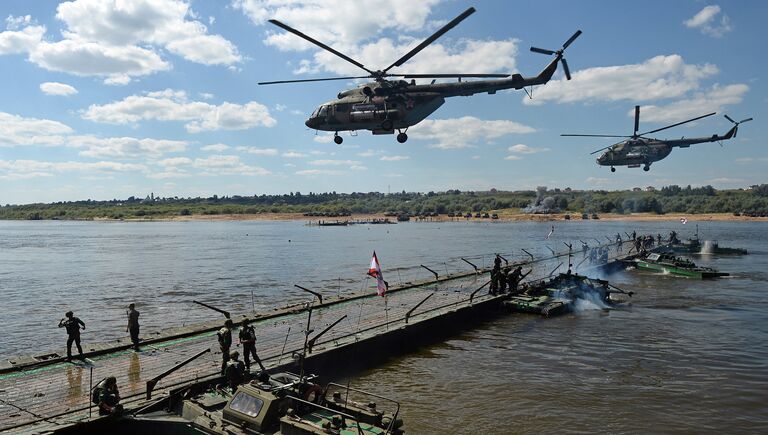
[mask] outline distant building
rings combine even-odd
[[[653,186],[647,186],[645,189],[646,192],[655,192],[657,189]]]

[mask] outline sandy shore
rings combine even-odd
[[[384,215],[355,214],[345,217],[312,217],[304,216],[300,213],[265,213],[261,214],[237,214],[176,216],[151,220],[158,221],[286,221],[296,220],[316,223],[320,221],[332,222],[339,221],[363,221],[375,219],[384,219]],[[762,218],[741,216],[734,216],[730,213],[692,214],[672,214],[660,215],[649,213],[617,214],[599,214],[599,221],[679,221],[684,217],[689,223],[707,221],[768,221],[766,217]],[[517,221],[563,221],[565,213],[552,214],[546,215],[530,214],[508,211],[498,211],[499,219],[495,220],[479,218],[451,218],[445,215],[425,219],[432,222],[468,221],[502,221],[506,222]],[[581,219],[581,213],[571,213],[571,220],[577,221]],[[418,222],[418,218],[411,218],[411,222]],[[389,217],[390,221],[396,221],[396,218]],[[143,222],[149,219],[135,219]]]

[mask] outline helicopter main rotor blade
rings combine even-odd
[[[736,124],[736,121],[735,121],[726,114],[725,113],[724,117],[731,122],[735,124]]]
[[[531,46],[530,51],[547,55],[551,55],[556,53],[555,51],[544,49],[539,48],[535,47],[532,47]]]
[[[640,105],[636,105],[635,108],[635,112],[634,129],[633,136],[637,136],[637,133],[639,129]]]
[[[564,50],[565,49],[577,38],[582,34],[582,31],[581,30],[577,30],[563,45],[562,49]]]
[[[742,123],[746,122],[751,121],[754,119],[750,117],[751,118],[749,118],[739,121],[739,124]]]
[[[716,114],[716,112],[713,112],[708,114],[697,117],[681,122],[661,128],[643,133],[637,136],[642,136],[664,130],[684,124],[690,122],[698,120],[712,115]]]
[[[559,136],[572,137],[599,137],[620,138],[629,138],[633,136],[621,135],[611,135],[591,134],[562,134]]]
[[[562,56],[561,61],[565,75],[567,79],[567,80],[571,80],[571,76],[566,59],[563,57]]]
[[[270,19],[269,22],[312,43],[325,50],[330,52],[364,70],[373,76],[373,71],[367,69],[364,65],[344,54],[328,46],[281,22],[274,19]]]
[[[465,11],[444,26],[432,35],[387,68],[382,71],[385,72],[394,67],[398,67],[402,65],[419,52],[436,40],[445,33],[457,25],[466,18],[476,11],[474,7],[470,7]]]
[[[482,74],[404,74],[403,77],[406,78],[445,78],[466,77],[470,78],[474,77],[479,78],[505,78],[510,76],[510,74],[486,74],[480,73]]]
[[[290,83],[313,82],[327,81],[344,80],[361,79],[365,78],[369,78],[371,76],[351,76],[347,77],[338,77],[328,78],[308,79],[288,80],[261,82],[256,83],[259,85],[264,85],[279,84]]]

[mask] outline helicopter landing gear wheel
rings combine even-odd
[[[399,144],[400,143],[404,143],[407,141],[408,137],[406,133],[402,132],[398,134],[396,138]]]
[[[648,165],[647,163],[643,168],[643,170],[647,172],[648,170],[649,172],[650,167],[649,163]]]
[[[336,133],[335,135],[334,133],[334,139],[333,139],[336,144],[339,145],[343,143],[343,138]]]
[[[393,128],[393,121],[388,119],[382,122],[381,126],[383,130],[392,130]]]
[[[614,167],[612,167],[610,168],[611,172],[615,172],[616,170],[616,168]]]

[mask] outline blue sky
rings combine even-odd
[[[70,2],[2,1],[0,9],[0,83],[0,204],[122,198],[133,195],[196,196],[326,191],[396,191],[530,189],[539,186],[605,189],[686,184],[732,188],[767,182],[768,155],[763,138],[768,134],[761,119],[768,103],[765,80],[768,3],[759,1],[720,2],[684,1],[612,2],[534,2],[431,0],[350,1],[236,0],[231,1],[167,0],[78,0]],[[557,49],[577,28],[585,32],[566,52],[573,79],[567,83],[559,70],[549,84],[535,88],[532,101],[521,91],[451,98],[424,122],[410,129],[407,143],[361,131],[336,146],[329,135],[308,130],[303,122],[317,106],[357,83],[341,81],[309,84],[257,86],[258,81],[325,77],[360,73],[352,66],[265,22],[274,17],[335,47],[373,69],[385,67],[471,5],[478,11],[398,70],[413,73],[503,72],[535,75],[550,59],[529,51],[529,46]],[[560,138],[561,133],[631,134],[633,109],[641,104],[641,130],[654,129],[715,110],[718,115],[664,132],[655,137],[670,138],[724,134],[730,126],[723,113],[739,120],[753,115],[756,121],[743,125],[736,140],[678,149],[647,171],[621,168],[615,173],[596,165],[590,152],[611,143],[609,138]]]

